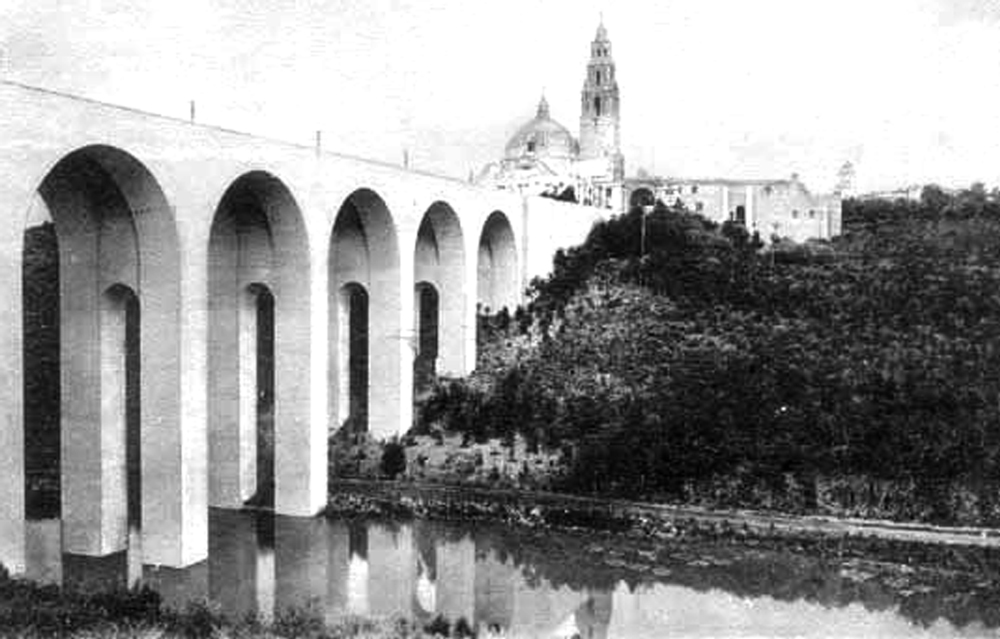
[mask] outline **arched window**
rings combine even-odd
[[[596,82],[598,85],[601,84],[601,73],[598,69],[598,71],[596,71]]]
[[[594,101],[594,109],[596,117],[601,115],[601,100],[600,96],[595,96]]]

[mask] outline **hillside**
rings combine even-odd
[[[678,502],[981,524],[1000,522],[1000,375],[1000,201],[976,187],[953,197],[929,189],[920,203],[845,203],[845,235],[834,242],[800,246],[762,242],[735,225],[717,227],[692,213],[660,207],[646,218],[648,252],[640,257],[641,213],[635,211],[595,227],[585,244],[555,256],[553,275],[532,284],[531,303],[512,318],[485,319],[479,371],[469,382],[443,384],[423,408],[423,431],[439,425],[475,440],[521,435],[530,445],[563,452],[564,466],[558,487],[579,492],[636,496]]]

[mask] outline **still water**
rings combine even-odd
[[[253,615],[268,619],[287,607],[304,608],[331,621],[342,615],[401,615],[425,623],[441,615],[453,623],[462,619],[482,637],[631,638],[746,636],[791,637],[998,637],[995,618],[996,593],[974,593],[968,583],[921,579],[912,568],[859,561],[838,563],[747,545],[691,545],[678,542],[624,541],[598,533],[563,533],[517,530],[508,527],[422,521],[395,522],[281,517],[258,512],[213,510],[210,515],[210,559],[183,571],[142,565],[139,535],[133,533],[131,551],[100,559],[61,554],[58,520],[29,522],[29,576],[37,580],[89,588],[143,582],[158,590],[168,605],[181,606],[192,600],[210,600],[234,618]]]

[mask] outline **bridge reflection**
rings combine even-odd
[[[34,521],[30,524],[28,575],[36,580],[92,589],[98,586],[117,587],[140,582],[155,588],[168,606],[182,607],[192,600],[210,600],[232,619],[257,618],[268,621],[287,609],[297,609],[332,622],[346,615],[403,616],[423,626],[441,619],[470,628],[479,637],[513,637],[582,638],[742,635],[822,636],[831,628],[850,636],[908,636],[922,633],[921,626],[932,626],[936,637],[984,633],[992,617],[970,594],[963,609],[947,612],[942,591],[935,618],[915,618],[903,594],[872,581],[857,589],[844,579],[839,568],[782,553],[747,552],[729,547],[730,560],[719,561],[685,546],[668,565],[623,566],[621,561],[602,561],[610,555],[621,556],[622,548],[594,549],[591,537],[423,521],[397,522],[284,517],[262,512],[213,509],[210,514],[210,559],[183,570],[142,564],[141,548],[132,544],[126,552],[100,558],[61,554],[59,520]],[[961,629],[946,620],[968,625]]]

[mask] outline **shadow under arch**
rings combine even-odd
[[[347,398],[347,419],[345,425],[353,433],[365,432],[367,426],[369,391],[369,309],[370,301],[368,291],[359,283],[352,281],[340,287],[339,308],[340,343],[338,347],[341,353],[347,353],[340,360],[341,369],[337,371],[341,386],[340,393]]]
[[[426,211],[419,225],[414,253],[415,326],[417,370],[457,377],[465,373],[466,325],[465,314],[467,306],[466,287],[466,263],[463,230],[458,216],[448,203],[436,200]],[[433,352],[428,350],[433,345]]]
[[[238,508],[248,501],[260,506],[273,506],[276,511],[287,514],[310,514],[319,507],[315,476],[321,472],[325,489],[325,468],[314,468],[316,451],[311,450],[310,389],[310,277],[309,244],[301,210],[289,189],[280,179],[265,171],[253,171],[240,175],[227,188],[215,212],[209,238],[209,350],[208,354],[209,440],[209,503],[219,507]]]
[[[97,557],[121,550],[128,544],[128,525],[142,526],[142,545],[147,560],[168,565],[181,565],[188,502],[175,489],[183,481],[179,354],[180,251],[173,212],[158,181],[140,160],[121,148],[95,144],[69,152],[54,163],[39,184],[26,221],[22,256],[23,309],[23,350],[28,516],[61,517],[64,551]]]
[[[513,312],[519,301],[519,291],[517,253],[513,229],[507,216],[501,211],[495,211],[488,216],[483,226],[479,240],[477,270],[478,275],[477,290],[477,307],[480,313],[490,314],[500,312],[503,308]]]
[[[361,188],[351,193],[343,202],[334,221],[330,239],[329,276],[329,347],[330,395],[329,414],[331,429],[338,429],[352,417],[362,417],[351,412],[352,387],[360,394],[362,388],[367,389],[367,398],[364,402],[366,423],[352,423],[353,429],[366,431],[380,439],[400,434],[406,420],[402,412],[402,399],[409,399],[409,389],[402,389],[402,365],[404,350],[411,348],[404,338],[401,320],[400,260],[396,225],[384,200],[373,189]],[[366,336],[367,343],[363,345],[351,335],[350,318],[361,319],[350,300],[359,298],[343,295],[345,285],[356,285],[367,293],[367,330],[353,334]],[[367,380],[351,376],[350,362],[357,361],[356,349],[367,349]],[[355,405],[362,401],[356,397]]]
[[[414,302],[415,310],[415,334],[416,350],[414,362],[414,394],[416,399],[431,390],[437,377],[437,364],[440,347],[440,294],[433,283],[425,281],[418,281],[415,286]],[[451,335],[453,339],[461,338],[459,334]]]

